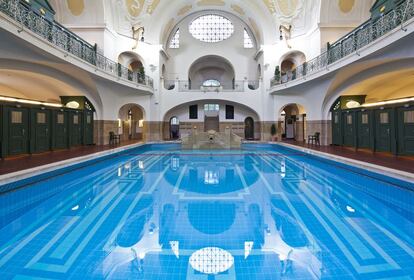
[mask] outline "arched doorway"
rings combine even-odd
[[[176,140],[180,138],[179,127],[179,119],[175,116],[170,119],[170,139],[172,140]]]
[[[304,109],[301,105],[295,104],[289,104],[284,106],[281,110],[279,114],[279,119],[281,123],[281,133],[282,139],[301,141],[304,141],[305,137],[306,121],[306,113]]]
[[[135,104],[127,104],[122,106],[119,112],[119,125],[118,129],[119,129],[118,133],[120,134],[123,141],[128,140],[142,140],[144,137],[144,128],[143,130],[144,122],[144,113],[143,109],[139,106]]]
[[[247,117],[244,122],[245,124],[245,139],[248,140],[254,140],[254,121],[252,117]]]

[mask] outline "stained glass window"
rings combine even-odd
[[[189,31],[193,37],[203,42],[213,43],[222,41],[227,39],[233,35],[234,31],[234,26],[232,22],[228,19],[222,16],[213,14],[207,14],[199,17],[192,21],[189,27]]]
[[[180,31],[178,28],[172,39],[171,40],[169,47],[170,48],[174,49],[178,49],[180,46]]]

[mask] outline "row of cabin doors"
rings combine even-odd
[[[51,150],[65,149],[76,146],[93,144],[93,112],[49,110],[45,109],[9,107],[5,106],[2,113],[3,119],[2,123],[1,156],[10,156],[33,153],[39,153]]]
[[[333,124],[332,128],[333,134],[333,144],[351,147],[371,149],[378,152],[390,152],[395,154],[410,155],[414,155],[414,107],[409,107],[389,108],[360,111],[337,111],[333,112]]]

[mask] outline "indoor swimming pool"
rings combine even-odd
[[[4,191],[14,186],[0,187],[0,279],[246,279],[412,279],[414,272],[414,184],[377,174],[277,145],[244,145],[241,150],[216,151],[188,151],[175,144],[146,145],[66,170],[24,181],[23,186],[12,191]]]

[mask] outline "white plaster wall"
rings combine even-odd
[[[166,64],[167,74],[167,79],[174,79],[187,80],[190,67],[198,58],[209,55],[221,56],[230,62],[235,70],[235,80],[241,80],[248,79],[253,80],[256,76],[257,62],[253,59],[257,49],[245,49],[243,45],[243,40],[244,28],[249,28],[237,17],[230,14],[215,11],[214,14],[220,14],[232,21],[235,30],[231,37],[223,41],[215,43],[210,43],[202,42],[194,38],[189,32],[189,24],[202,14],[197,13],[183,19],[177,27],[180,29],[180,49],[167,49],[168,53],[171,57]]]
[[[259,121],[258,115],[251,109],[241,105],[230,102],[220,101],[216,101],[212,100],[210,101],[200,101],[198,102],[185,104],[172,109],[164,116],[164,121],[169,121],[173,116],[178,117],[180,122],[204,122],[205,115],[204,108],[204,104],[219,104],[219,122],[244,122],[246,117],[252,117],[255,121]],[[198,104],[198,119],[189,119],[189,105],[195,105]],[[230,105],[234,106],[234,119],[226,120],[225,113],[225,109],[226,105]]]

